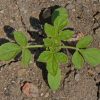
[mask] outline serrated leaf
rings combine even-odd
[[[58,16],[54,21],[54,25],[57,29],[58,31],[63,29],[68,23],[67,18],[63,16]]]
[[[59,66],[54,53],[50,51],[43,51],[45,52],[41,53],[38,59],[38,61],[43,62],[44,62],[48,65],[46,67],[47,71],[53,75],[56,75],[58,67]]]
[[[8,42],[9,43],[6,43],[0,46],[0,60],[8,61],[9,60],[13,59],[21,50],[21,49],[17,44]]]
[[[54,24],[54,20],[59,16],[62,16],[67,18],[68,16],[68,14],[65,8],[60,7],[60,8],[57,9],[53,12],[52,17],[52,21]]]
[[[85,60],[90,64],[94,66],[98,65],[99,63],[100,65],[100,50],[95,48],[87,48],[89,49],[81,50],[80,51],[82,54]]]
[[[50,51],[45,51],[41,53],[38,59],[39,62],[47,62],[52,56],[52,52]]]
[[[53,13],[52,16],[52,22],[55,27],[56,27],[58,31],[64,28],[68,23],[68,14],[66,10],[66,9],[61,7],[61,8],[56,9]]]
[[[22,52],[22,60],[21,58],[22,65],[27,66],[28,66],[32,58],[32,55],[29,49],[23,49]]]
[[[52,74],[51,75],[55,76],[57,74],[57,70],[59,66],[59,64],[56,58],[55,54],[52,54],[50,58],[49,58],[47,62],[47,66],[46,67],[48,72]]]
[[[59,88],[61,79],[61,71],[58,67],[57,73],[54,77],[52,74],[48,73],[48,81],[49,85],[52,90],[57,90]]]
[[[47,48],[48,47],[52,46],[54,43],[52,39],[50,38],[45,38],[44,40],[43,38],[44,44]]]
[[[51,25],[46,23],[44,26],[44,30],[48,37],[55,37],[57,33],[57,31],[55,27]]]
[[[65,31],[61,31],[59,34],[60,39],[64,41],[66,41],[71,38],[72,38],[72,37],[74,33],[73,31],[67,30],[63,30]]]
[[[14,37],[16,41],[19,45],[23,47],[24,46],[26,46],[28,42],[26,37],[25,36],[22,32],[14,32],[13,35],[14,33]]]
[[[76,46],[76,47],[81,48],[85,48],[89,46],[93,40],[92,36],[88,35],[89,36],[86,36],[79,40],[79,41]]]
[[[68,58],[67,55],[61,52],[57,52],[59,53],[56,53],[56,58],[58,61],[58,63],[67,63],[68,62]]]
[[[61,43],[61,40],[57,37],[55,38],[46,38],[42,41],[44,41],[44,45],[47,47],[49,47],[49,50],[52,51],[58,51],[62,48],[59,47]]]
[[[76,69],[81,69],[82,68],[84,64],[84,60],[82,56],[80,55],[78,51],[75,51],[75,52],[72,57],[72,61],[75,66]]]
[[[61,41],[59,37],[59,34],[57,37],[53,38],[54,46],[57,47],[60,45],[61,45]]]

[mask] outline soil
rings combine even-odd
[[[87,64],[79,71],[75,70],[71,62],[67,64],[61,66],[62,74],[62,82],[59,90],[57,91],[51,91],[47,84],[45,71],[45,67],[41,64],[36,63],[36,62],[34,58],[30,64],[28,68],[22,68],[20,64],[20,60],[16,61],[16,60],[11,61],[10,63],[8,62],[0,62],[0,100],[100,100],[100,68],[99,64],[95,69]],[[4,43],[10,40],[13,41],[13,38],[12,33],[14,30],[21,31],[25,32],[25,33],[31,41],[34,41],[34,36],[37,42],[37,43],[41,43],[42,26],[45,22],[49,22],[49,18],[51,14],[52,10],[58,6],[62,6],[66,8],[68,10],[71,23],[69,27],[73,28],[76,32],[80,32],[84,34],[84,35],[89,34],[93,35],[94,40],[92,46],[93,47],[95,47],[100,48],[100,0],[0,0],[0,44]],[[33,55],[33,59],[35,56],[36,59],[36,54],[41,50],[35,50]],[[40,38],[36,38],[37,34],[34,34],[38,32]],[[32,89],[30,94],[28,93],[30,88]],[[69,57],[71,57],[71,55],[69,52]]]

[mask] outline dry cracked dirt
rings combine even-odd
[[[20,62],[20,60],[16,61],[17,60],[14,60],[10,62],[0,62],[0,100],[100,100],[100,65],[95,68],[92,67],[87,64],[79,71],[75,70],[71,62],[67,64],[61,66],[62,74],[62,83],[59,90],[55,92],[50,90],[47,84],[46,83],[46,75],[44,74],[45,70],[45,68],[41,65],[35,62],[34,58],[35,56],[40,50],[35,50],[33,56],[33,60],[28,68],[25,69],[21,67]],[[69,26],[75,29],[76,32],[80,32],[84,34],[90,34],[93,36],[94,40],[92,46],[93,47],[95,47],[100,48],[100,0],[0,0],[0,45],[8,41],[13,41],[11,33],[15,30],[24,32],[27,36],[30,41],[34,41],[34,36],[38,43],[39,43],[41,39],[41,28],[44,23],[49,21],[48,19],[50,16],[52,7],[53,9],[57,6],[62,6],[66,8],[68,10],[69,14],[69,18],[71,23]],[[37,39],[35,33],[36,33],[40,34]],[[69,52],[69,56],[71,57],[71,55]],[[26,93],[30,91],[30,94]],[[25,85],[24,88],[21,86]]]

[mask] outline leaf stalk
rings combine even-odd
[[[42,48],[46,46],[43,45],[30,45],[25,48]],[[79,50],[79,48],[74,47],[70,46],[61,46],[61,48],[71,49],[76,50],[80,51]]]
[[[43,48],[45,46],[43,45],[30,45],[25,48]]]

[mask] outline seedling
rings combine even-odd
[[[52,15],[52,25],[45,23],[44,28],[44,32],[46,33],[47,37],[43,39],[44,43],[44,45],[33,45],[29,44],[27,39],[23,33],[21,32],[14,32],[14,37],[16,41],[16,43],[9,42],[4,44],[0,46],[0,60],[6,61],[11,60],[14,58],[21,52],[22,54],[21,58],[21,62],[23,66],[28,66],[32,58],[32,55],[30,51],[30,48],[45,48],[45,51],[41,53],[38,59],[39,63],[40,62],[46,63],[46,68],[48,72],[48,81],[49,85],[52,90],[56,90],[59,88],[61,79],[61,73],[60,64],[66,63],[68,62],[68,58],[66,54],[62,52],[61,51],[62,48],[68,49],[72,49],[75,50],[75,51],[72,57],[72,63],[74,64],[75,68],[76,69],[80,70],[83,66],[85,61],[90,64],[90,65],[95,66],[99,64],[100,64],[100,50],[96,48],[89,48],[90,45],[93,40],[93,38],[89,35],[82,38],[77,42],[76,47],[68,46],[64,45],[62,41],[67,41],[73,37],[74,33],[73,31],[68,30],[64,29],[68,24],[68,14],[65,8],[59,8],[55,10]]]

